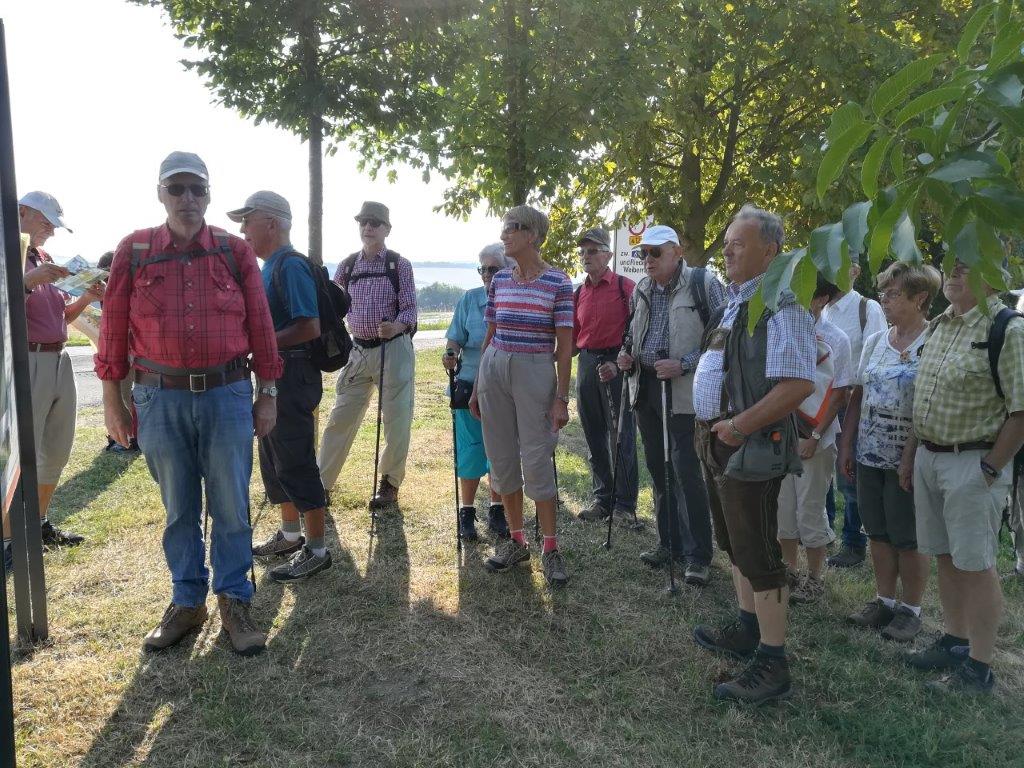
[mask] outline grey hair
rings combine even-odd
[[[511,208],[503,217],[503,222],[515,222],[527,228],[534,236],[534,245],[538,249],[544,244],[549,228],[549,219],[543,212],[527,205],[521,205]]]
[[[494,259],[503,267],[511,267],[515,264],[514,260],[506,256],[504,252],[504,245],[499,242],[487,245],[479,253],[478,259],[482,264],[485,259]]]
[[[775,213],[764,210],[752,204],[748,203],[743,205],[733,218],[731,222],[744,221],[756,221],[759,225],[760,235],[763,242],[776,245],[780,253],[781,252],[784,240],[784,226],[781,217]]]
[[[281,231],[286,232],[290,232],[292,225],[292,220],[283,217],[270,214],[276,221]]]

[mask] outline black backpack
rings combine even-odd
[[[398,272],[398,259],[400,255],[389,249],[385,249],[385,269],[384,273],[376,272],[365,272],[353,275],[355,264],[361,252],[357,252],[347,257],[340,265],[340,276],[342,284],[347,291],[351,283],[368,278],[385,277],[390,281],[395,294],[396,306],[400,292],[400,282]],[[418,324],[414,324],[407,332],[411,339],[417,331]]]
[[[312,275],[316,290],[321,336],[309,342],[311,361],[320,371],[335,372],[347,364],[352,347],[352,341],[343,320],[350,308],[350,298],[346,290],[331,280],[325,267],[313,263],[305,256],[295,251],[289,251],[279,258],[273,270],[271,282],[279,301],[288,309],[286,296],[281,284],[281,270],[286,259],[295,257],[302,260]]]

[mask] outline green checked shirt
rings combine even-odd
[[[998,368],[1005,400],[998,396],[991,374],[986,349],[971,348],[972,342],[986,342],[993,316],[1004,306],[996,295],[988,299],[989,317],[984,315],[979,305],[959,317],[955,315],[951,306],[933,320],[931,332],[923,347],[915,383],[913,410],[914,431],[918,438],[943,445],[980,441],[994,442],[1009,414],[1024,410],[1024,321],[1013,319],[1007,328]]]

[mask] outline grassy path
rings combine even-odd
[[[556,594],[544,587],[537,558],[514,575],[493,576],[481,566],[490,549],[483,541],[457,558],[452,533],[450,424],[436,350],[419,354],[413,443],[401,514],[384,518],[371,541],[365,501],[372,481],[373,405],[337,489],[328,535],[336,566],[310,583],[284,588],[269,582],[258,565],[255,617],[271,630],[267,654],[248,660],[235,657],[217,638],[218,618],[193,643],[159,656],[142,656],[140,642],[168,602],[169,582],[160,547],[163,510],[144,463],[99,452],[105,441],[99,409],[80,412],[76,449],[56,498],[53,517],[90,537],[84,547],[46,555],[53,642],[17,660],[14,670],[19,766],[274,766],[771,766],[827,768],[842,766],[1011,766],[1024,764],[1024,588],[1018,583],[1007,586],[1008,615],[1001,627],[997,663],[1001,692],[986,702],[935,701],[922,690],[922,678],[900,666],[900,647],[842,625],[842,618],[872,594],[868,571],[828,575],[828,604],[795,613],[790,647],[799,691],[787,704],[755,711],[718,705],[710,697],[711,684],[734,667],[697,649],[690,639],[695,622],[716,621],[733,610],[727,571],[718,554],[711,587],[667,598],[662,575],[640,565],[636,555],[652,542],[649,489],[641,494],[645,531],[616,530],[613,550],[600,548],[601,531],[570,518],[586,500],[588,480],[579,423],[571,423],[558,450],[564,509],[559,522],[572,582]],[[258,536],[274,530],[275,511],[264,507],[257,469],[252,482]],[[932,637],[937,609],[933,579],[925,608]]]

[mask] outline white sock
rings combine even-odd
[[[877,595],[877,599],[879,599],[885,606],[891,610],[895,610],[896,606],[896,601],[892,598],[884,597],[880,595]]]
[[[326,547],[320,547],[318,548],[310,548],[313,554],[318,557],[324,557],[327,551]]]
[[[293,543],[298,541],[300,537],[300,532],[290,532],[281,530],[284,539],[289,542]]]
[[[921,606],[913,606],[908,604],[904,602],[900,602],[900,606],[909,609],[915,616],[919,617],[921,613]]]

